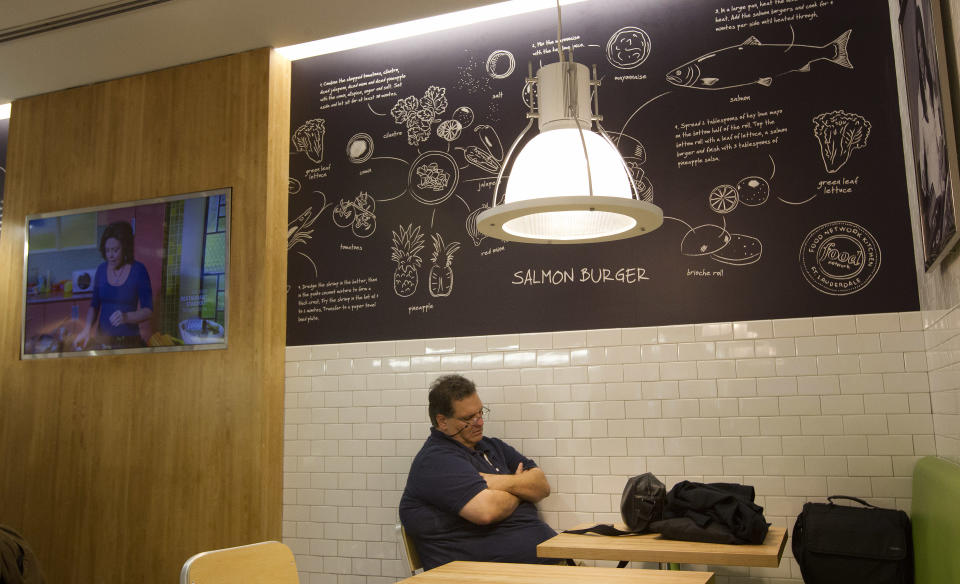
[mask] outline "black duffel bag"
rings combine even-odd
[[[858,498],[843,496],[828,497],[829,503],[806,503],[796,521],[792,535],[792,548],[806,584],[913,584],[912,538],[909,518],[904,511],[876,507]],[[849,499],[865,507],[857,507],[834,504],[835,499]]]

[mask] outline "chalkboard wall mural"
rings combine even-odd
[[[564,8],[564,48],[573,48],[575,61],[599,67],[602,121],[630,166],[641,197],[663,208],[664,226],[639,238],[596,244],[553,246],[502,242],[477,233],[476,216],[491,204],[495,179],[509,147],[526,123],[527,69],[556,61],[556,12],[545,11],[299,61],[293,64],[288,250],[288,345],[673,324],[916,310],[918,303],[887,0],[764,0],[757,2],[690,0],[594,0]]]
[[[9,119],[4,119],[0,121],[0,230],[2,230],[3,207],[4,195],[4,184],[6,176],[5,164],[8,138],[9,123]]]

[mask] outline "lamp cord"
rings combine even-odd
[[[562,20],[561,11],[560,0],[557,0],[556,4],[557,6],[557,18],[558,22],[557,29],[557,48],[559,56],[559,62],[562,63],[564,62],[564,58],[562,48]]]
[[[588,183],[588,188],[589,196],[594,196],[591,167],[588,151],[582,127],[578,117],[576,114],[572,116],[576,124],[578,132],[581,142],[585,159]],[[566,70],[564,76],[564,81],[565,87],[569,82],[569,76],[575,74],[575,70]],[[575,103],[574,108],[578,107]]]
[[[567,108],[566,115],[575,121],[583,150],[586,166],[589,196],[594,196],[591,168],[588,151],[585,139],[578,115],[579,111],[578,98],[575,96],[573,103],[566,104]],[[556,0],[558,21],[557,30],[557,47],[559,58],[563,72],[563,94],[565,97],[569,95],[569,89],[571,81],[571,76],[575,75],[576,71],[573,67],[569,68],[563,65],[564,61],[562,46],[562,17],[560,0]],[[571,49],[571,64],[572,62],[572,47]]]

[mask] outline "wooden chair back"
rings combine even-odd
[[[404,558],[412,575],[423,569],[423,567],[414,544],[412,537],[408,536],[402,525],[398,524],[397,527],[400,533],[401,537],[402,550]]]
[[[180,584],[233,584],[240,582],[247,584],[299,584],[295,560],[292,552],[284,543],[269,541],[236,547],[198,553],[187,560],[181,569]]]

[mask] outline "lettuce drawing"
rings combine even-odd
[[[310,160],[315,163],[319,163],[323,161],[324,148],[325,120],[321,118],[317,118],[305,121],[294,133],[292,137],[292,143],[297,151],[305,153]]]
[[[860,115],[839,110],[820,114],[813,119],[814,127],[814,133],[820,143],[822,160],[828,173],[835,173],[846,164],[854,150],[866,147],[872,124]]]

